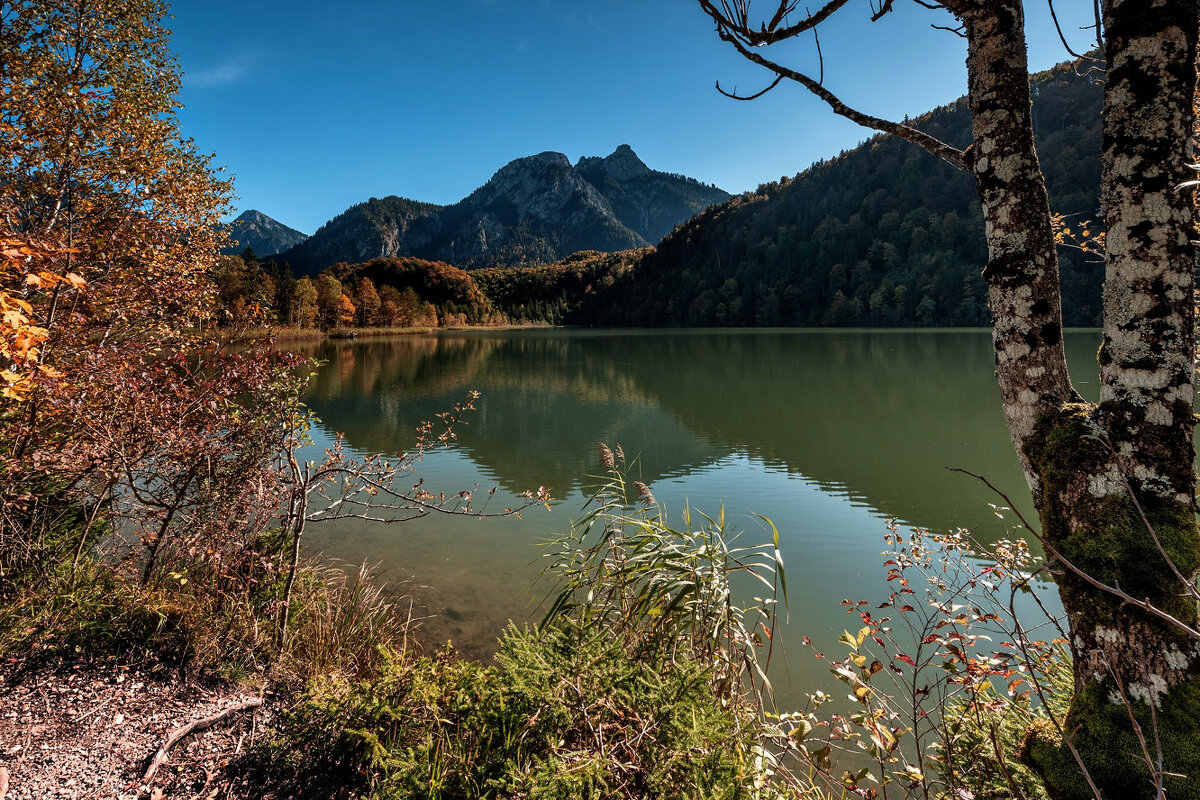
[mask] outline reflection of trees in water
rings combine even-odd
[[[678,458],[688,465],[709,463],[727,452],[716,452],[662,413],[657,403],[638,388],[635,377],[608,353],[609,347],[598,340],[555,333],[551,336],[476,335],[421,337],[337,345],[312,354],[333,362],[316,377],[308,401],[330,427],[344,432],[353,448],[392,451],[407,448],[414,426],[451,406],[472,388],[483,392],[477,411],[460,432],[459,447],[511,491],[544,484],[551,485],[561,495],[585,482],[594,469],[594,443],[601,438],[647,452],[640,466],[648,481],[679,471]],[[340,366],[352,354],[356,379],[345,376]],[[659,443],[652,452],[639,444],[651,439]]]
[[[989,335],[982,332],[752,332],[602,333],[557,331],[405,337],[378,341],[327,343],[313,355],[335,362],[319,373],[309,402],[331,427],[345,431],[350,443],[359,449],[398,450],[408,446],[415,425],[452,405],[470,389],[483,391],[478,414],[461,434],[461,448],[510,490],[546,483],[562,494],[595,472],[593,445],[600,439],[641,452],[644,480],[684,473],[739,451],[893,515],[944,528],[981,518],[988,497],[943,467],[962,466],[986,474],[1015,496],[1022,496],[1020,476],[998,409]],[[1091,356],[1094,335],[1068,336],[1082,358]]]
[[[306,350],[306,354],[337,367],[336,373],[325,368],[319,372],[310,390],[311,396],[326,400],[337,399],[350,385],[352,375],[354,388],[365,394],[383,391],[413,394],[444,394],[465,387],[472,381],[475,371],[488,360],[488,351],[498,343],[478,342],[473,345],[465,341],[439,337],[413,335],[373,341],[355,342],[340,340],[327,340]]]

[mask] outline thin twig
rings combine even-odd
[[[1069,736],[1064,736],[1064,741],[1076,762],[1083,776],[1087,782],[1096,800],[1104,800],[1103,796],[1088,771],[1080,754],[1075,746],[1073,741],[1075,734],[1077,734],[1082,726],[1075,728]]]
[[[843,6],[850,0],[832,0],[813,14],[794,24],[780,27],[786,16],[794,9],[795,3],[783,2],[769,24],[764,24],[757,30],[750,27],[747,8],[744,3],[735,11],[730,9],[726,3],[722,3],[723,9],[718,9],[711,0],[700,0],[701,7],[716,23],[719,27],[729,27],[738,30],[753,47],[779,42],[811,29],[826,19]]]
[[[1133,707],[1116,672],[1109,666],[1109,672],[1125,707],[1132,726],[1142,750],[1143,757],[1152,774],[1157,798],[1163,797],[1163,784],[1161,771],[1155,768],[1155,762],[1150,753],[1148,745],[1142,729],[1135,716]],[[1154,726],[1157,727],[1156,718],[1153,714],[1154,703],[1150,702]],[[1157,741],[1157,730],[1155,736]],[[1161,756],[1161,748],[1159,750]]]
[[[719,81],[716,82],[715,87],[718,92],[731,99],[742,101],[750,101],[763,96],[779,85],[783,79],[783,76],[777,76],[767,87],[751,95],[738,95],[736,85],[733,91],[727,91],[721,86]]]
[[[1053,0],[1047,0],[1052,21],[1065,50],[1074,58],[1079,59],[1096,60],[1092,58],[1078,53],[1072,49],[1067,40],[1057,17],[1054,6]]]
[[[916,128],[866,114],[845,104],[840,98],[817,81],[805,74],[779,64],[767,58],[757,51],[749,49],[744,38],[728,27],[718,27],[718,35],[733,46],[744,58],[768,69],[778,75],[798,83],[827,104],[833,112],[862,126],[897,136],[921,147],[959,169],[967,170],[968,166],[962,151]]]
[[[1033,529],[1020,513],[1016,510],[1008,496],[996,487],[983,476],[961,468],[947,467],[949,471],[959,472],[979,479],[1008,504],[1026,529],[1036,538],[1055,560],[1063,565],[1067,570],[1093,587],[1121,600],[1126,603],[1137,607],[1170,624],[1193,639],[1200,640],[1200,632],[1172,615],[1155,606],[1146,598],[1139,600],[1117,587],[1107,585],[1082,570],[1067,559],[1044,537]]]

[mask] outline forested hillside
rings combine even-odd
[[[557,263],[533,267],[508,267],[473,270],[469,276],[497,309],[512,323],[532,323],[569,324],[589,320],[601,321],[617,314],[613,289],[619,279],[627,277],[653,249],[645,248],[614,253],[595,251],[580,251]]]
[[[358,262],[373,258],[409,254],[414,242],[428,242],[437,226],[430,219],[443,207],[395,196],[375,198],[354,205],[321,226],[313,236],[276,256],[277,260],[288,263],[297,275],[313,275],[338,262]]]
[[[674,231],[613,287],[613,297],[598,307],[582,309],[580,321],[624,325],[796,325],[807,326],[980,325],[989,322],[985,284],[980,274],[986,258],[981,214],[972,178],[900,139],[877,136],[851,151],[705,211]],[[1098,207],[1101,92],[1093,77],[1080,77],[1066,64],[1035,78],[1035,126],[1041,162],[1047,177],[1052,207],[1071,226],[1095,217]],[[1094,325],[1099,314],[1102,267],[1073,249],[1061,248],[1065,324]],[[964,98],[913,121],[916,126],[959,148],[970,142],[970,117]]]
[[[364,281],[379,287],[382,308],[388,294],[399,293],[393,299],[402,315],[414,302],[433,306],[437,313],[430,324],[478,324],[497,321],[489,318],[491,307],[487,299],[464,270],[441,262],[433,262],[415,258],[379,258],[357,265],[337,264],[326,272],[346,286],[356,287],[355,296],[360,311],[365,311],[361,299]],[[365,325],[380,324],[397,325],[397,320],[374,320],[360,315],[359,322]]]

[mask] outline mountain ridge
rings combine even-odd
[[[645,247],[708,206],[733,197],[720,189],[683,176],[650,169],[626,143],[606,157],[582,157],[574,166],[563,152],[548,151],[512,160],[494,173],[488,181],[458,202],[444,207],[390,195],[357,204],[331,219],[306,240],[272,256],[291,265],[297,275],[311,275],[337,263],[361,262],[372,258],[411,257],[437,261],[469,269],[490,266],[551,263],[580,250],[618,251]]]

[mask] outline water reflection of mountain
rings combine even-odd
[[[504,487],[514,492],[546,484],[559,496],[588,483],[598,469],[595,442],[621,443],[638,459],[639,474],[648,482],[715,462],[729,453],[728,447],[716,447],[686,428],[635,386],[626,366],[613,359],[599,339],[534,333],[511,335],[450,335],[324,346],[311,354],[327,363],[315,379],[307,401],[328,426],[345,434],[348,444],[363,451],[399,451],[411,446],[415,426],[450,408],[472,389],[482,392],[475,412],[466,416],[467,425],[458,429],[458,447]]]
[[[739,451],[892,515],[939,529],[980,519],[992,497],[966,477],[946,472],[945,466],[959,466],[987,475],[1017,500],[1026,494],[1004,426],[993,372],[990,337],[986,332],[825,332],[791,331],[713,332],[535,331],[457,334],[323,345],[313,354],[329,362],[316,379],[308,402],[330,427],[344,431],[351,446],[364,450],[398,451],[410,445],[412,428],[476,389],[483,393],[478,412],[459,436],[463,451],[508,489],[548,484],[561,496],[595,472],[594,442],[602,439],[642,453],[643,480],[681,475]],[[1094,373],[1094,334],[1072,334],[1068,340],[1076,376]]]

